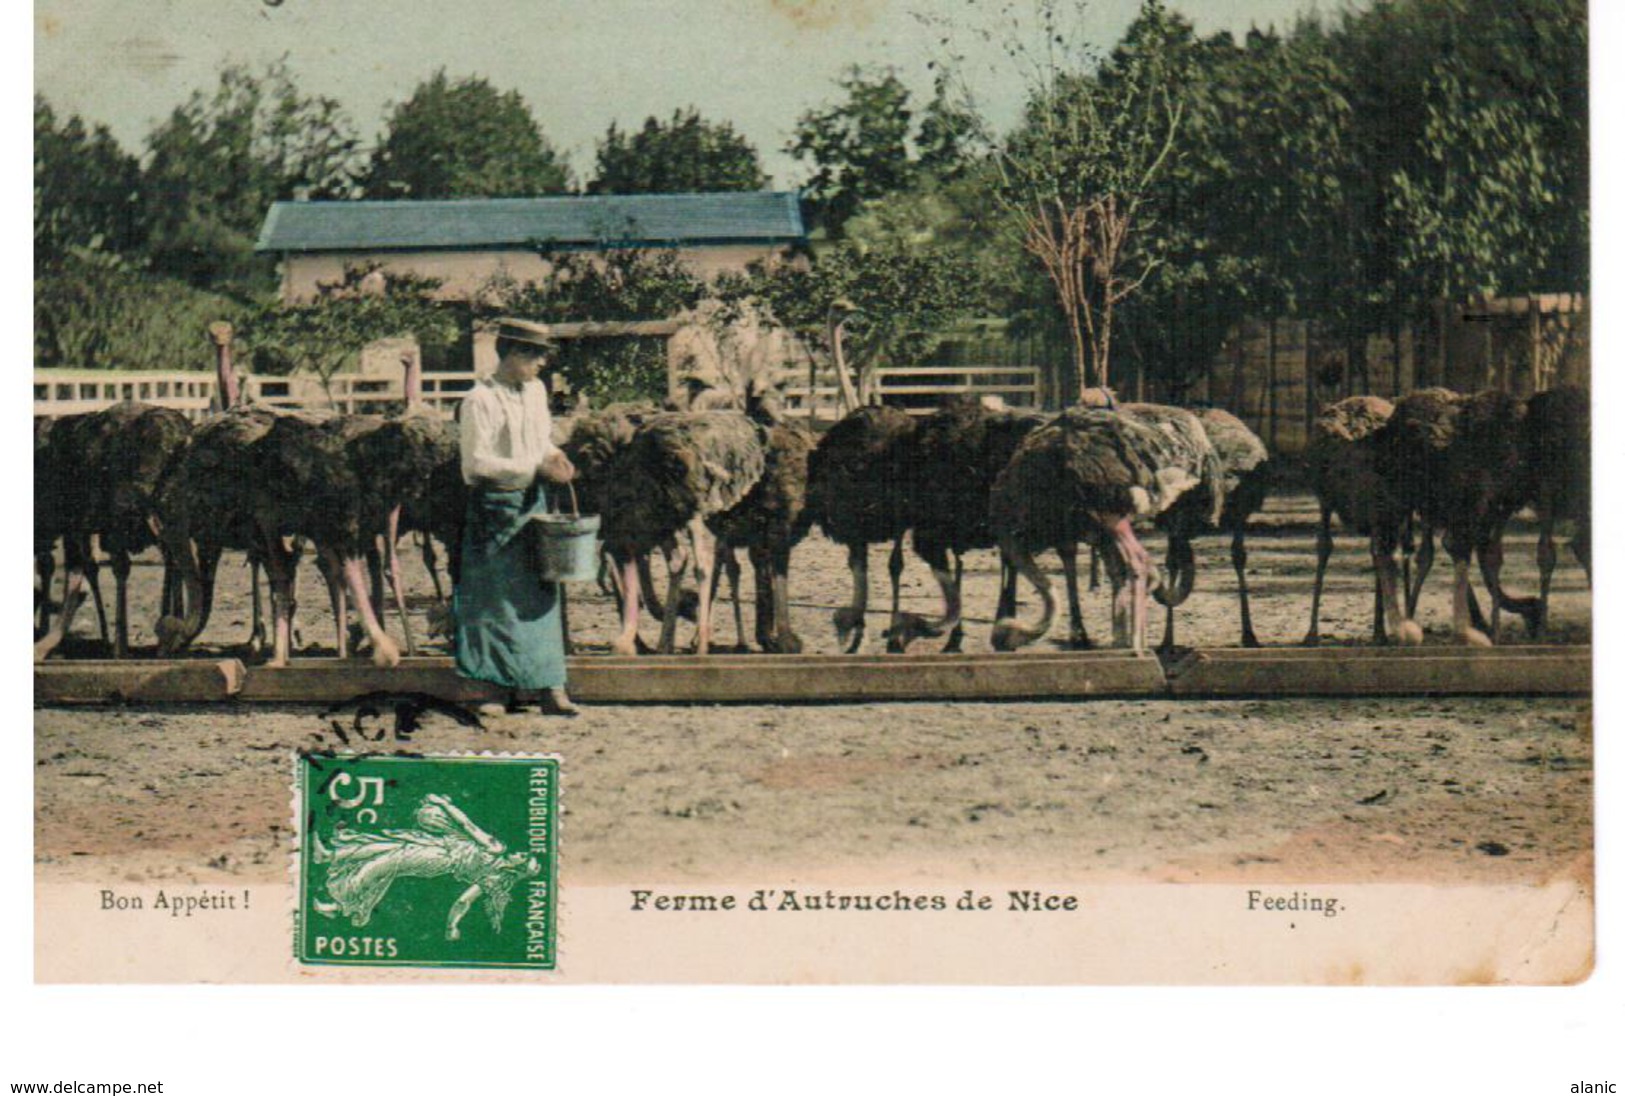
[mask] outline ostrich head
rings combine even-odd
[[[856,315],[867,315],[866,311],[849,298],[841,297],[832,302],[828,309],[827,321],[832,331],[839,331],[850,318]]]

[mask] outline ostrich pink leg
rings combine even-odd
[[[372,643],[372,662],[379,668],[388,669],[398,665],[400,658],[399,648],[382,628],[375,614],[368,589],[370,583],[365,559],[361,557],[348,557],[342,561],[342,571],[351,596],[354,600],[364,628]]]
[[[640,597],[640,569],[643,564],[637,555],[628,555],[620,565],[621,573],[620,585],[622,598],[621,611],[622,629],[612,645],[613,652],[620,655],[635,655]]]
[[[409,656],[416,656],[417,651],[406,607],[397,546],[401,506],[396,506],[390,512],[388,519],[388,541],[386,545],[386,559],[394,604],[400,619]]]
[[[1120,556],[1129,571],[1129,581],[1116,599],[1128,610],[1128,640],[1135,656],[1144,655],[1146,648],[1150,555],[1134,534],[1130,517],[1123,517],[1111,526],[1112,536]]]
[[[716,563],[716,540],[705,526],[703,518],[697,517],[690,522],[690,535],[694,548],[695,580],[699,596],[698,614],[695,653],[699,655],[708,655],[711,641],[711,616],[713,588],[712,576]]]
[[[269,582],[272,620],[272,656],[267,665],[274,667],[286,666],[290,660],[292,619],[295,608],[294,581],[296,558],[283,544],[280,537],[266,535],[262,532],[261,536],[263,561]]]

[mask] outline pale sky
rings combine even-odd
[[[139,153],[146,132],[194,89],[212,87],[222,62],[244,60],[257,68],[285,54],[304,91],[338,98],[370,144],[381,130],[388,103],[406,99],[420,80],[442,65],[452,77],[479,75],[524,95],[552,143],[568,154],[577,172],[590,172],[595,143],[613,120],[625,128],[692,104],[711,120],[727,121],[755,144],[779,187],[799,182],[797,167],[781,150],[801,112],[837,98],[836,78],[848,63],[893,64],[923,99],[929,97],[928,61],[937,37],[912,15],[923,9],[962,20],[967,29],[1004,5],[902,0],[607,0],[598,3],[504,0],[283,0],[273,6],[261,0],[42,0],[34,6],[35,84],[58,112],[108,124],[125,148]],[[1341,11],[1346,0],[1170,0],[1203,31],[1289,24],[1301,11]],[[1090,37],[1105,46],[1115,41],[1138,6],[1137,0],[1094,0],[1087,9]],[[979,92],[997,120],[1015,116],[1020,82],[983,76]],[[974,69],[985,74],[996,51],[984,48]],[[1013,0],[1013,10],[1029,15],[1032,0]]]

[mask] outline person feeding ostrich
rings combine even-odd
[[[567,695],[564,643],[558,585],[539,581],[528,560],[528,522],[548,506],[546,483],[566,485],[575,477],[575,467],[552,441],[547,388],[538,380],[550,341],[544,327],[512,320],[501,323],[497,340],[498,365],[494,374],[475,385],[461,404],[460,421],[462,473],[469,490],[460,570],[453,594],[456,664],[459,675],[508,688],[510,703],[483,705],[482,715],[520,709],[526,696],[539,694],[544,713],[573,716],[579,711]]]

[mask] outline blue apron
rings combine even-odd
[[[455,656],[457,672],[462,676],[519,690],[541,690],[565,685],[565,662],[558,585],[538,580],[531,557],[533,534],[526,528],[532,515],[546,510],[547,496],[539,483],[524,491],[469,490],[459,585],[454,588],[453,609],[456,623]]]

